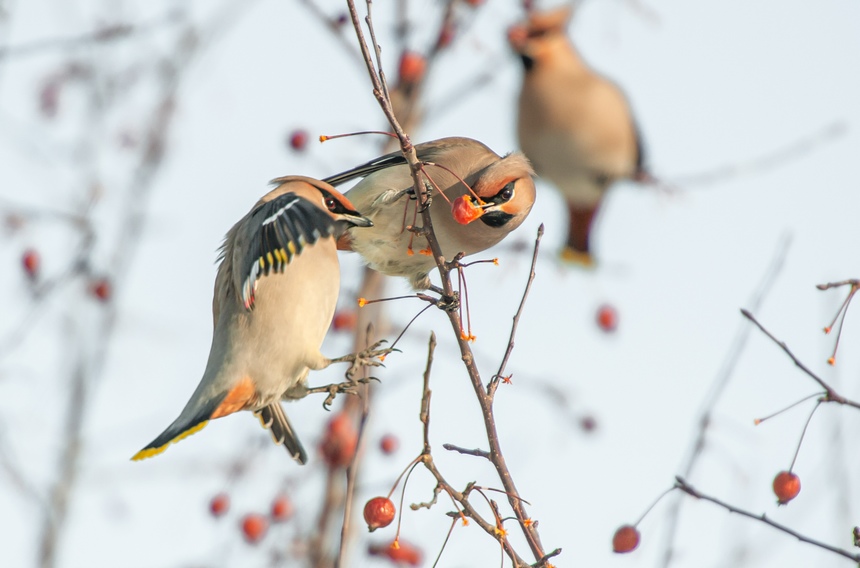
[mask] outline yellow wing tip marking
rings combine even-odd
[[[208,420],[205,420],[181,433],[166,443],[158,447],[150,448],[145,448],[136,453],[131,459],[133,461],[140,461],[163,453],[170,444],[178,442],[200,431],[208,424]]]

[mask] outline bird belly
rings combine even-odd
[[[254,310],[247,310],[237,301],[221,312],[207,371],[217,373],[216,384],[233,385],[249,376],[257,391],[249,410],[256,410],[282,398],[285,393],[300,391],[305,384],[308,371],[321,357],[319,350],[329,327],[336,306],[339,284],[339,273],[336,254],[332,243],[330,254],[319,256],[311,261],[311,257],[319,245],[312,245],[294,259],[281,274],[269,274],[258,281]]]

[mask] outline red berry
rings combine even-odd
[[[368,525],[369,532],[372,532],[378,528],[389,526],[395,517],[396,511],[394,504],[388,497],[375,497],[367,502],[364,508],[364,517]]]
[[[335,314],[332,322],[332,326],[335,331],[351,332],[355,329],[358,317],[357,314],[354,310],[341,310]]]
[[[418,83],[422,78],[426,69],[426,61],[424,57],[416,52],[404,51],[400,58],[399,67],[399,75],[401,82],[408,83]]]
[[[255,513],[251,513],[244,516],[241,522],[241,526],[245,540],[252,544],[259,542],[265,535],[268,529],[268,522],[265,516]]]
[[[324,437],[320,445],[320,450],[326,463],[331,467],[344,467],[349,464],[353,457],[357,446],[358,436],[352,421],[346,413],[340,412],[329,421]]]
[[[396,436],[391,434],[387,434],[382,437],[380,441],[380,448],[383,453],[387,455],[390,455],[397,451],[399,445],[399,441]]]
[[[22,256],[22,265],[28,277],[34,279],[37,277],[39,272],[41,261],[39,254],[33,249],[27,249]]]
[[[306,149],[307,144],[309,136],[306,130],[296,130],[290,135],[289,140],[289,144],[292,149],[298,151],[302,151]]]
[[[452,43],[455,36],[455,30],[453,24],[449,23],[444,24],[441,29],[437,38],[436,45],[436,49],[440,49],[448,47]]]
[[[386,544],[369,545],[368,550],[369,554],[375,556],[383,556],[401,565],[420,566],[422,562],[422,553],[420,549],[408,543],[399,540]]]
[[[634,526],[628,525],[623,525],[615,533],[612,541],[614,553],[627,553],[635,550],[638,546],[640,538],[640,535],[638,531]]]
[[[224,493],[220,493],[211,499],[209,507],[211,514],[215,517],[220,517],[228,512],[230,504],[230,500],[228,495]]]
[[[90,290],[93,295],[102,302],[105,302],[109,300],[112,294],[112,290],[110,282],[107,278],[100,278],[90,283]]]
[[[514,51],[519,52],[523,50],[528,39],[528,31],[523,25],[514,25],[509,28],[507,32],[508,40]]]
[[[483,4],[484,0],[466,0],[466,2],[469,6],[473,7],[477,7]]]
[[[471,195],[466,194],[456,198],[452,205],[452,215],[458,223],[465,225],[470,223],[484,214],[484,209],[473,199]]]
[[[773,490],[778,498],[778,504],[782,505],[786,504],[793,499],[799,494],[801,487],[799,478],[796,474],[786,471],[781,471],[776,476],[773,482]]]
[[[594,431],[597,427],[597,422],[594,417],[590,415],[585,415],[580,420],[580,427],[586,432],[590,432]]]
[[[278,495],[272,503],[271,514],[272,520],[276,522],[283,522],[289,520],[292,516],[294,511],[292,503],[286,495]]]
[[[599,327],[605,332],[609,333],[615,331],[618,325],[618,314],[615,308],[607,304],[603,304],[598,309],[596,316],[596,320]]]

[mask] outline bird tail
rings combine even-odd
[[[264,428],[269,429],[276,444],[283,444],[292,457],[301,465],[306,464],[308,459],[307,453],[298,438],[279,401],[276,401],[261,409],[255,412]]]
[[[169,444],[179,441],[203,429],[208,423],[215,413],[229,393],[225,393],[219,397],[215,397],[194,413],[188,413],[184,410],[175,421],[155,439],[132,457],[132,461],[138,461],[163,453]]]
[[[562,254],[562,259],[569,262],[586,266],[591,266],[594,261],[590,249],[590,238],[594,220],[599,205],[589,206],[582,206],[568,203],[569,221],[569,232],[567,242]]]

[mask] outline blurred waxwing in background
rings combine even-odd
[[[301,398],[307,393],[308,371],[325,368],[334,361],[323,356],[319,350],[332,320],[339,292],[340,273],[335,240],[349,227],[370,227],[372,222],[359,214],[348,200],[330,185],[311,178],[292,176],[272,180],[277,187],[262,197],[247,215],[235,224],[227,234],[221,252],[213,299],[214,333],[208,362],[202,379],[180,415],[164,432],[131,459],[138,460],[161,453],[168,445],[200,430],[211,420],[242,410],[252,410],[298,462],[306,463],[307,455],[283,410],[280,401]]]
[[[536,195],[532,168],[523,154],[516,152],[501,157],[482,143],[469,138],[451,137],[415,145],[417,156],[434,187],[430,209],[433,227],[444,257],[450,261],[459,251],[469,255],[483,251],[497,244],[521,224],[531,209]],[[337,186],[356,178],[364,178],[345,194],[374,223],[371,229],[349,230],[338,242],[339,249],[357,251],[370,267],[387,275],[407,277],[414,289],[430,288],[429,274],[436,266],[425,237],[410,231],[407,227],[421,225],[409,166],[399,150],[324,180]]]
[[[562,258],[587,265],[593,264],[590,247],[590,236],[594,219],[606,190],[618,179],[636,177],[641,174],[643,159],[640,140],[626,96],[615,84],[589,68],[577,52],[569,39],[566,31],[572,10],[568,5],[548,12],[532,12],[524,23],[512,26],[508,32],[509,43],[521,58],[524,68],[523,82],[518,105],[518,136],[521,148],[531,161],[538,175],[547,179],[557,187],[567,202],[569,211],[569,232]]]

